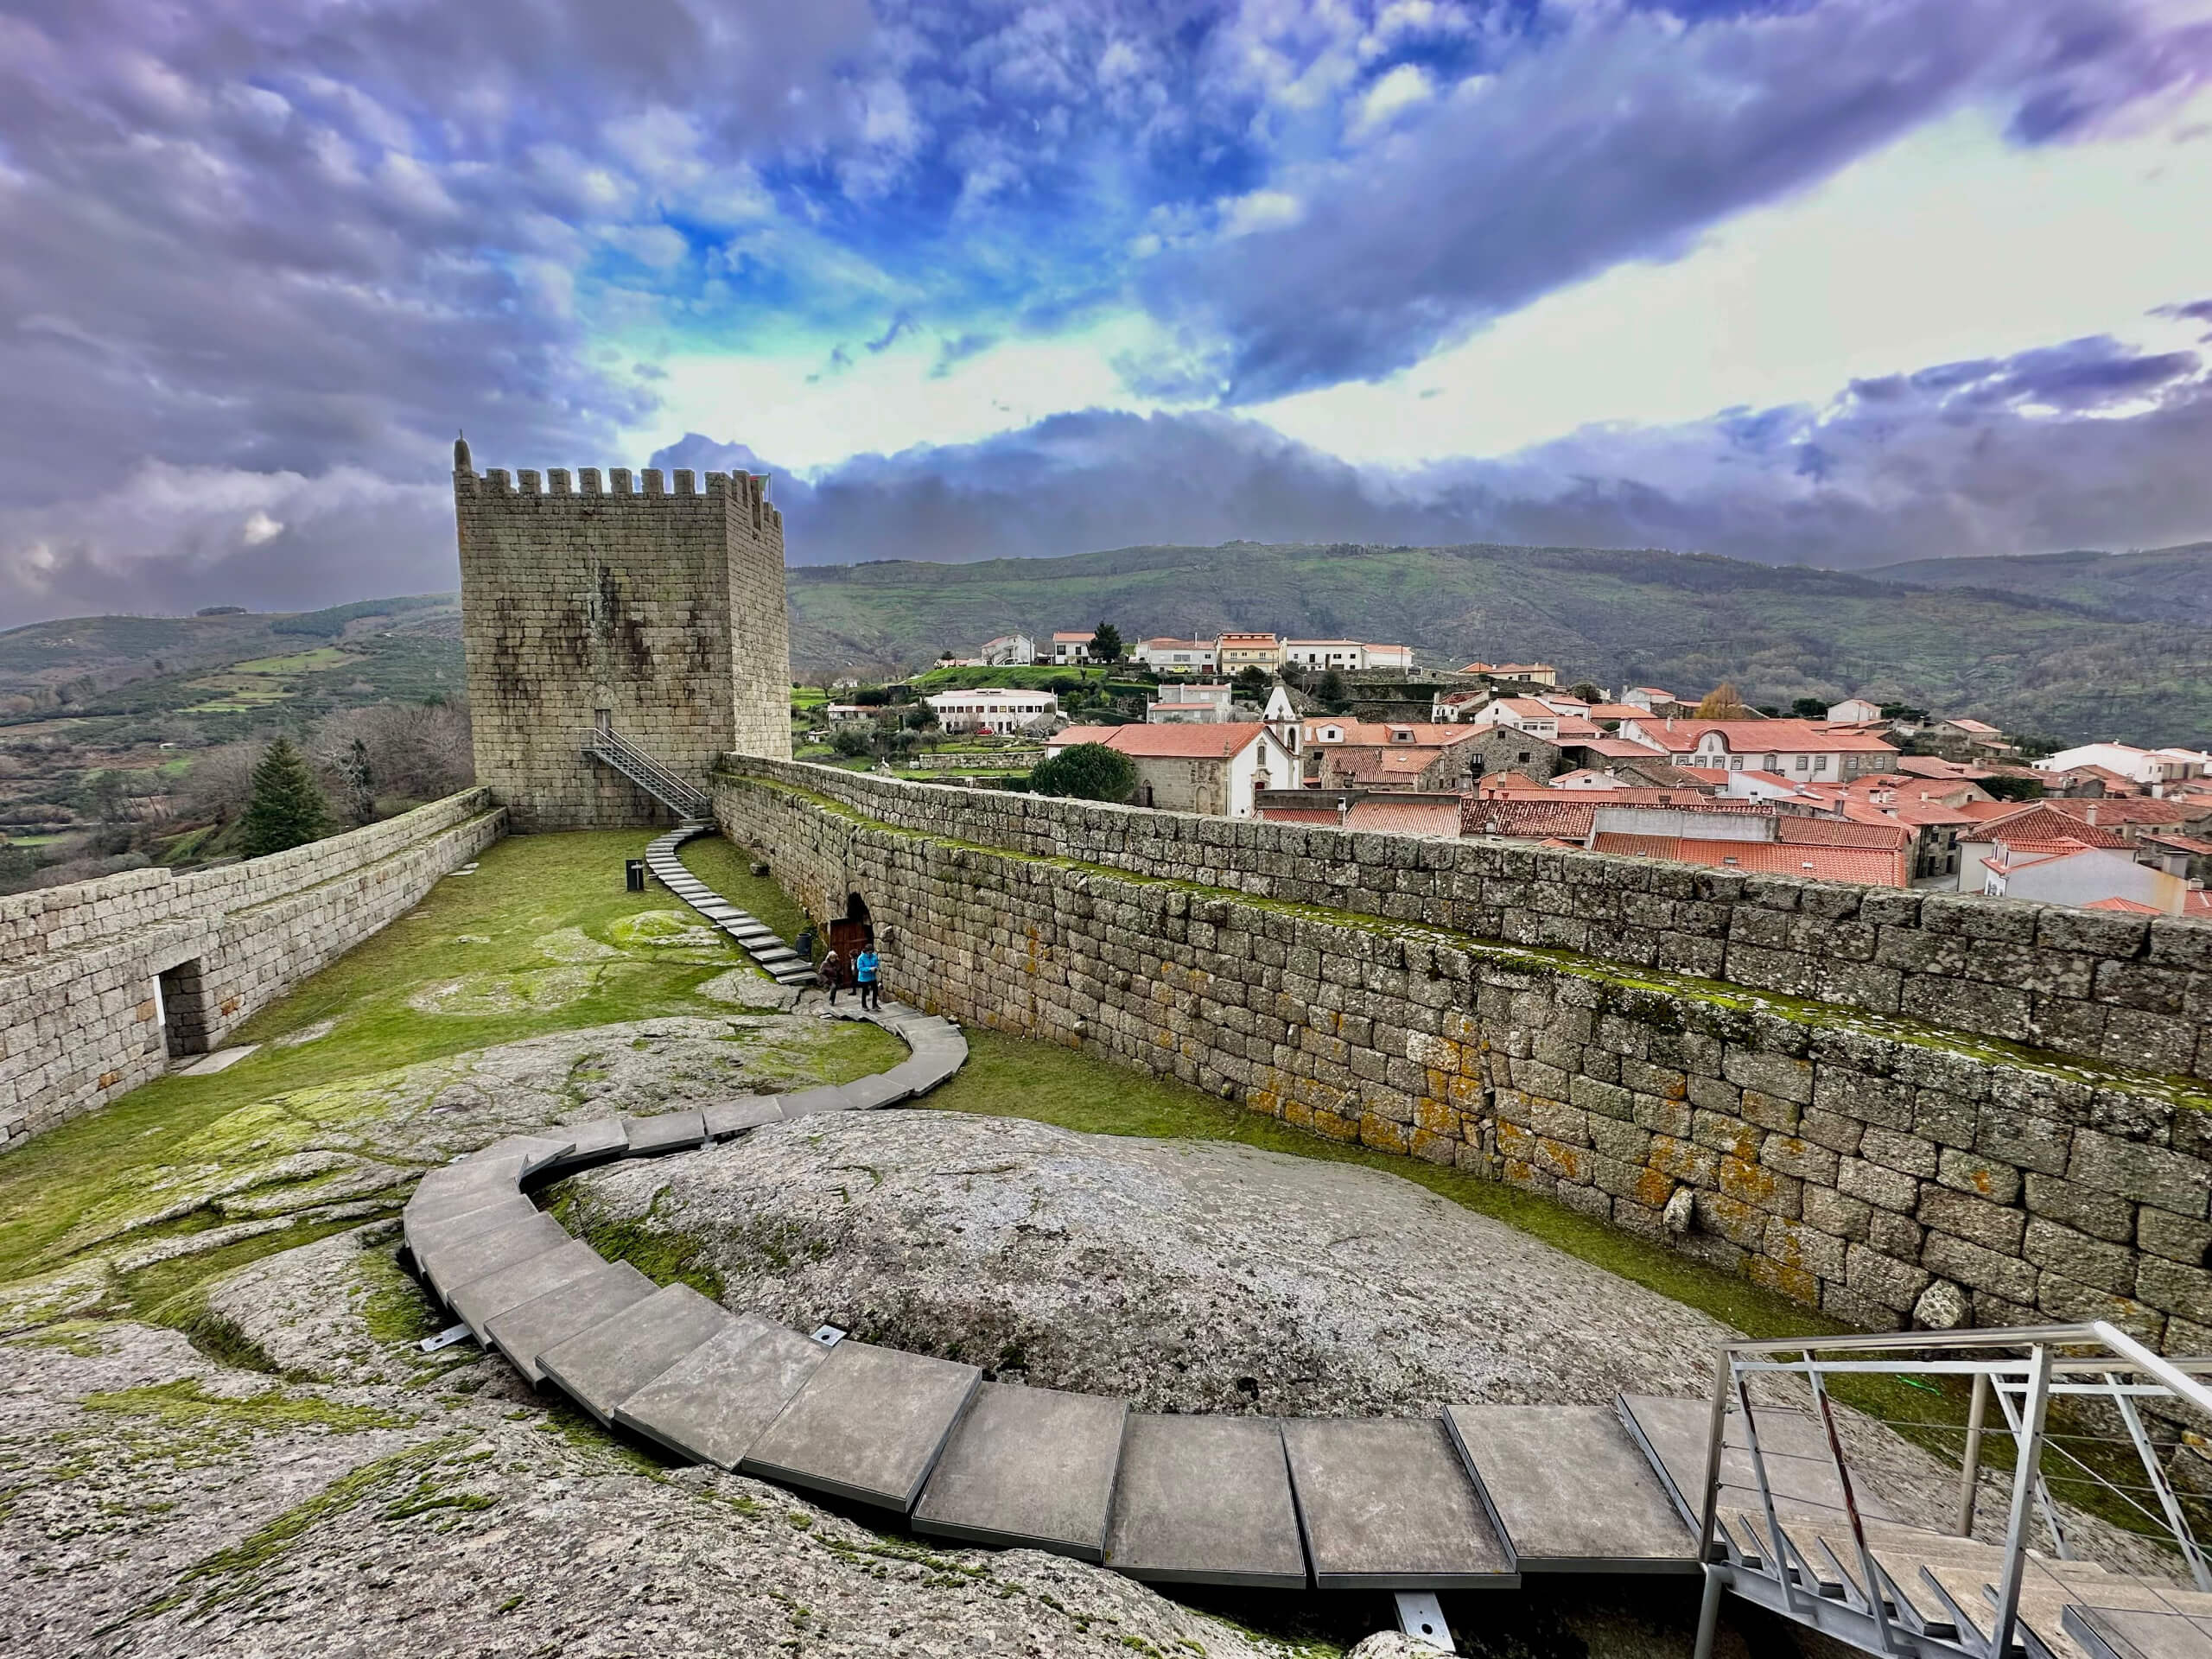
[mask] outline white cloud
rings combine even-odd
[[[1232,238],[1294,227],[1300,222],[1305,213],[1304,203],[1296,196],[1282,191],[1261,190],[1224,201],[1221,206],[1221,230],[1224,236]]]
[[[1428,72],[1416,64],[1400,64],[1378,79],[1358,100],[1349,127],[1354,138],[1363,138],[1388,125],[1401,113],[1429,101],[1434,95],[1435,87]]]
[[[1851,379],[2103,333],[2154,345],[2166,335],[2145,314],[2157,305],[2212,296],[2212,217],[2179,206],[2212,200],[2212,94],[2155,130],[2117,141],[2023,149],[2008,143],[1986,114],[1967,113],[1900,141],[1798,199],[1731,221],[1675,264],[1632,264],[1541,299],[1476,336],[1379,384],[1349,382],[1250,410],[1291,435],[1354,459],[1401,462],[1454,454],[1503,453],[1598,422],[1668,424],[1734,406],[1822,401]]]

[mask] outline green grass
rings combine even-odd
[[[339,667],[362,659],[357,655],[330,645],[283,656],[263,658],[239,662],[232,665],[233,672],[257,675],[288,675]]]
[[[793,942],[810,922],[804,912],[772,877],[753,877],[749,869],[754,855],[747,849],[718,836],[692,841],[679,849],[679,861],[698,878],[739,908],[747,911],[779,933],[786,943]]]
[[[656,957],[645,950],[579,963],[590,980],[586,992],[564,1004],[475,1015],[423,1013],[408,1005],[414,994],[474,975],[504,976],[563,968],[542,943],[556,934],[606,942],[613,925],[645,912],[680,907],[664,890],[630,894],[624,887],[624,859],[641,854],[651,833],[641,830],[508,838],[484,853],[475,874],[440,880],[420,906],[251,1020],[232,1040],[264,1044],[258,1052],[213,1077],[169,1076],[140,1087],[102,1110],[59,1126],[0,1160],[0,1282],[17,1277],[95,1205],[115,1203],[140,1173],[159,1166],[181,1142],[192,1141],[196,1156],[268,1156],[272,1141],[313,1132],[321,1102],[311,1094],[281,1114],[256,1105],[274,1096],[338,1085],[373,1072],[548,1033],[673,1014],[707,1015],[721,1011],[693,994],[701,982],[750,962],[726,941]],[[329,1034],[295,1047],[271,1046],[270,1040],[327,1020],[337,1021]],[[306,1241],[298,1229],[246,1243],[264,1253]],[[170,1282],[131,1298],[143,1306],[173,1297],[187,1286]],[[359,1110],[359,1103],[334,1087],[327,1110]]]

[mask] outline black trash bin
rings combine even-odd
[[[642,859],[632,858],[626,861],[626,890],[634,893],[643,893],[646,887],[646,862]]]

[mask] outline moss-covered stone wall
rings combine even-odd
[[[2023,1046],[2005,1038],[1541,944],[1518,944],[1430,919],[1421,894],[1383,895],[1391,872],[1452,872],[1460,846],[1328,832],[1348,847],[1306,849],[1363,907],[1285,895],[1282,885],[1313,885],[1256,826],[1181,820],[1181,844],[1211,849],[1212,863],[1170,874],[1118,868],[1113,860],[1167,840],[1092,810],[933,786],[894,785],[824,769],[731,760],[717,777],[717,810],[724,832],[760,849],[817,918],[842,915],[856,893],[877,925],[893,994],[975,1023],[1074,1046],[1191,1083],[1324,1135],[1460,1166],[1534,1191],[1871,1327],[1961,1313],[1980,1325],[2107,1317],[2190,1351],[2212,1351],[2211,1100],[2197,1080]],[[1047,807],[1058,847],[989,845],[1027,804]],[[1756,896],[1741,890],[1715,901],[1748,915]],[[907,823],[871,810],[888,799]]]
[[[413,906],[435,880],[493,842],[505,820],[482,789],[471,789],[393,819],[276,855],[179,876],[163,869],[138,871],[0,899],[0,1150],[129,1090],[166,1071],[175,1042],[194,1052],[213,1047],[261,1007]]]

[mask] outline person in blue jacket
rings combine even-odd
[[[854,965],[862,1009],[880,1010],[879,978],[880,960],[872,941],[862,945],[855,960]]]

